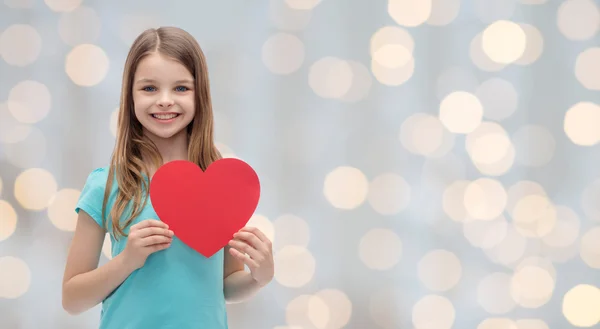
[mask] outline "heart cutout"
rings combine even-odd
[[[224,158],[214,162],[204,171],[193,162],[181,160],[171,161],[161,166],[153,176],[150,185],[150,198],[153,206],[161,221],[165,222],[178,238],[188,246],[208,258],[227,245],[235,233],[245,226],[255,211],[260,197],[260,183],[257,174],[248,164],[241,160],[233,158]]]

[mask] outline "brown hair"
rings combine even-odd
[[[118,189],[115,201],[109,213],[115,237],[126,236],[124,230],[140,213],[146,204],[149,194],[149,171],[144,159],[151,159],[154,168],[158,168],[162,163],[162,158],[153,142],[143,134],[142,126],[135,116],[132,89],[134,75],[139,62],[147,55],[157,52],[178,61],[188,69],[195,81],[195,117],[188,127],[189,142],[188,149],[188,160],[195,163],[204,170],[221,156],[213,142],[213,117],[207,66],[205,57],[198,43],[187,31],[174,27],[161,27],[157,29],[149,29],[140,34],[132,44],[124,66],[117,131],[116,144],[112,155],[101,215],[106,218],[106,205],[112,189],[113,180],[116,178]],[[128,209],[128,217],[123,215]],[[120,223],[123,216],[124,223]]]

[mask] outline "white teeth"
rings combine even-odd
[[[158,119],[165,120],[171,119],[177,116],[179,114],[152,114],[153,117]]]

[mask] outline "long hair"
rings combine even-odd
[[[116,144],[112,155],[102,209],[102,217],[106,218],[107,203],[112,190],[113,181],[116,177],[118,186],[117,194],[109,218],[115,237],[126,236],[124,230],[140,213],[146,204],[149,196],[149,187],[150,173],[144,159],[150,160],[155,169],[164,162],[154,143],[143,134],[142,126],[135,116],[132,88],[135,71],[140,61],[149,54],[156,52],[176,60],[186,67],[194,78],[195,90],[195,117],[186,129],[189,137],[188,160],[195,163],[204,171],[213,162],[221,158],[213,140],[213,113],[206,59],[198,43],[187,31],[174,27],[162,27],[157,29],[149,29],[140,34],[132,44],[125,63],[123,75],[118,120]]]

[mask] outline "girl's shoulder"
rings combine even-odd
[[[104,189],[106,185],[109,171],[109,166],[105,166],[103,167],[99,167],[92,170],[87,177],[85,185],[91,187],[100,188]]]

